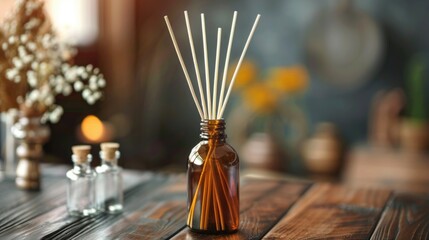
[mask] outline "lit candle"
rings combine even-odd
[[[87,115],[83,120],[80,126],[78,137],[79,136],[83,142],[90,143],[97,143],[105,141],[110,141],[112,138],[112,131],[111,126],[107,123],[102,122],[99,118],[93,115]]]

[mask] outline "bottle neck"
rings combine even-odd
[[[90,162],[92,161],[92,156],[90,155],[88,155],[86,160],[85,161],[81,161],[74,155],[72,155],[72,160],[74,163],[73,171],[78,172],[76,173],[83,172],[87,172],[91,170]]]
[[[108,159],[106,154],[102,151],[100,151],[100,157],[102,161],[102,165],[108,166],[109,167],[114,168],[118,167],[118,160],[120,157],[120,152],[118,151],[115,152],[115,154],[114,158],[110,159]]]
[[[200,137],[205,140],[214,140],[225,141],[227,137],[226,132],[225,134],[226,125],[225,121],[222,119],[218,119],[220,120],[202,120],[200,126],[201,124],[201,129],[200,127],[201,132]]]

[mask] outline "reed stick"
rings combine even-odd
[[[202,12],[201,17],[202,33],[203,39],[203,43],[204,59],[205,67],[206,87],[207,106],[208,118],[211,119],[212,119],[211,99],[210,80],[209,67],[208,58],[207,43],[206,34],[205,17],[203,13]]]
[[[200,73],[198,63],[196,56],[193,40],[192,32],[187,11],[184,11],[185,20],[188,34],[189,41],[191,49],[192,56],[194,64],[197,81],[201,100],[201,104],[203,109],[203,113],[204,119],[207,119],[207,114],[206,103],[203,88],[202,86]]]
[[[260,18],[260,14],[258,14],[256,18],[250,33],[246,42],[243,50],[239,60],[236,67],[230,83],[229,86],[228,90],[219,113],[218,116],[220,119],[222,116],[229,99],[230,94],[236,78],[238,72],[241,66],[243,60],[256,28],[258,24]]]
[[[224,93],[225,89],[226,81],[228,70],[231,49],[234,36],[236,21],[237,15],[237,11],[234,11],[233,18],[231,26],[230,35],[227,50],[224,67],[223,75],[222,79],[221,88],[219,99],[219,103],[217,115],[217,119],[221,119],[221,115],[219,111],[221,108],[223,104]]]
[[[165,21],[171,38],[177,55],[183,71],[189,88],[193,99],[196,106],[201,119],[205,119],[199,103],[198,98],[197,98],[188,72],[181,53],[176,40],[174,32],[172,29],[168,16],[164,16]]]
[[[217,38],[216,54],[215,65],[214,79],[213,94],[213,98],[212,115],[213,119],[218,119],[217,115],[216,106],[217,108],[216,102],[217,104],[217,95],[218,75],[219,63],[220,53],[221,41],[222,29],[218,27]]]

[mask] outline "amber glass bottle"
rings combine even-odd
[[[239,223],[239,159],[235,150],[226,142],[225,125],[225,121],[221,119],[219,120],[203,120],[201,123],[201,140],[192,150],[189,156],[188,163],[188,214],[187,225],[193,231],[205,233],[231,233],[237,231]]]

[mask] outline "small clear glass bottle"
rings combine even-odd
[[[187,176],[188,180],[188,212],[187,225],[192,231],[204,233],[231,233],[238,230],[239,222],[239,157],[235,150],[226,141],[225,122],[222,118],[218,120],[203,120],[201,123],[201,140],[192,150],[189,156]]]
[[[120,157],[119,147],[119,143],[102,143],[101,146],[100,157],[103,163],[95,169],[98,175],[97,184],[97,199],[100,210],[110,213],[117,213],[122,211],[123,207],[123,190],[122,169],[118,166],[117,162]]]
[[[87,145],[81,145],[72,147],[73,154],[72,159],[74,163],[73,169],[69,170],[66,175],[68,179],[67,194],[67,209],[69,214],[73,216],[90,216],[98,213],[95,184],[96,174],[91,168],[90,163],[92,160],[92,156],[90,153],[91,147]]]

